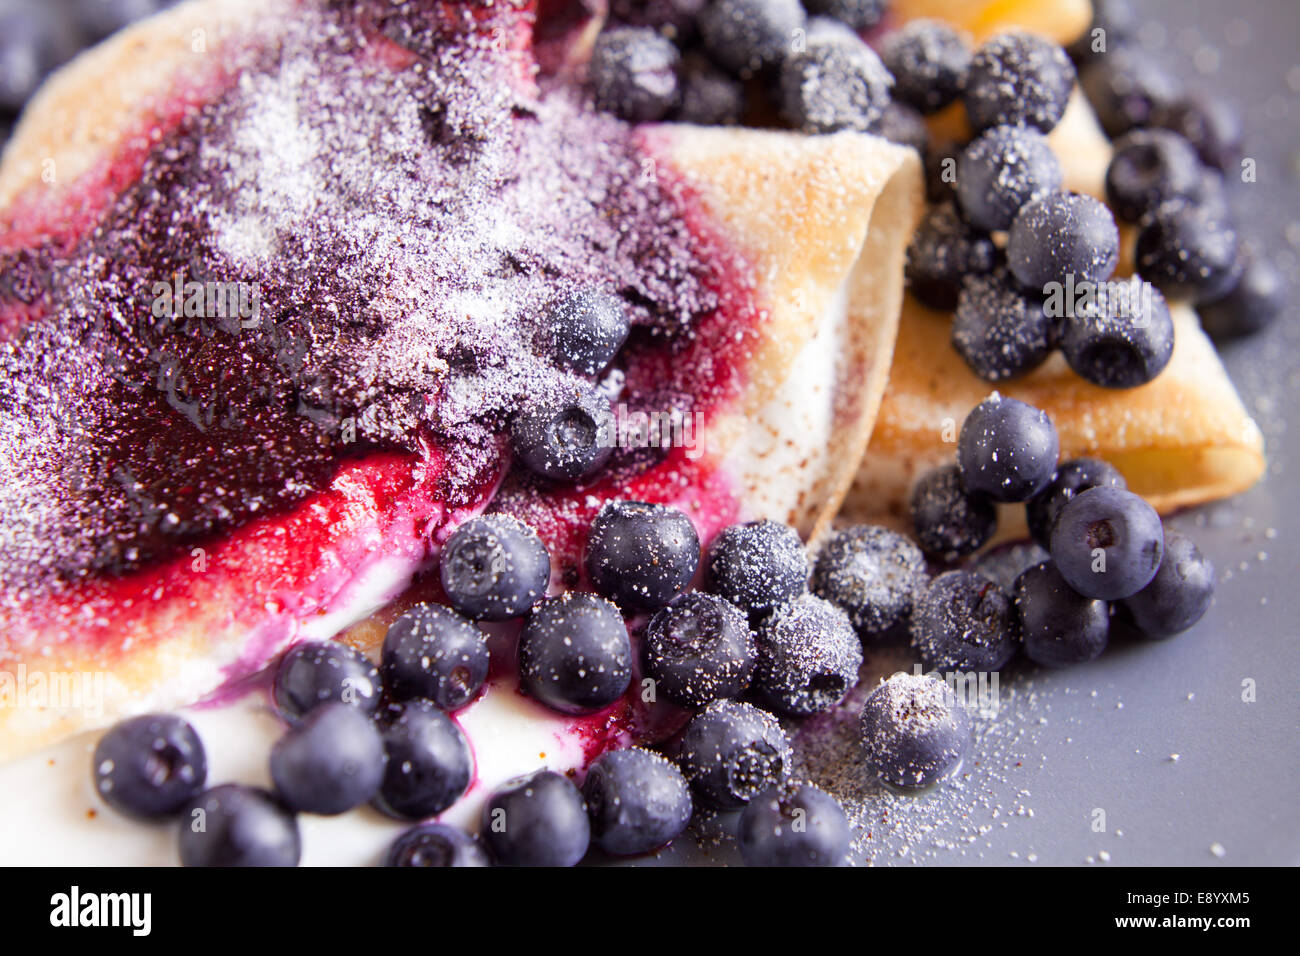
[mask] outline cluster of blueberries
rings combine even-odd
[[[1188,537],[1165,529],[1158,514],[1144,499],[1128,490],[1121,474],[1106,462],[1082,457],[1058,464],[1059,444],[1054,426],[1043,411],[995,393],[970,412],[960,431],[956,464],[924,474],[914,489],[911,504],[915,533],[924,550],[937,561],[952,562],[981,548],[996,530],[996,503],[1025,503],[1028,527],[1037,546],[1026,559],[1022,552],[1007,570],[1005,556],[987,555],[973,567],[950,570],[936,577],[914,611],[911,626],[913,644],[925,665],[937,671],[991,671],[1007,665],[1019,646],[1033,662],[1055,668],[1095,659],[1108,645],[1113,617],[1154,639],[1188,630],[1205,613],[1214,595],[1215,568]]]
[[[16,117],[47,76],[83,49],[130,23],[175,4],[178,0],[0,0],[0,148],[4,145]]]

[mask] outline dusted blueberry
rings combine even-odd
[[[1167,297],[1200,301],[1211,301],[1226,294],[1237,280],[1239,273],[1237,233],[1231,224],[1210,210],[1187,203],[1170,203],[1156,210],[1139,232],[1136,247],[1136,268],[1139,275],[1159,288]]]
[[[456,722],[428,701],[412,700],[394,706],[382,716],[381,733],[388,764],[374,805],[389,815],[406,819],[419,819],[435,815],[448,808],[466,792],[472,779],[474,762],[468,741]]]
[[[882,60],[895,79],[894,97],[926,114],[936,112],[955,100],[960,94],[964,85],[972,54],[963,36],[943,21],[923,18],[910,21],[884,37],[880,49]]]
[[[1033,662],[1050,667],[1063,667],[1095,659],[1106,649],[1109,632],[1109,606],[1103,601],[1081,596],[1068,585],[1052,562],[1045,561],[1024,571],[1014,584],[1014,603],[1025,653]]]
[[[1074,590],[1085,596],[1111,601],[1131,596],[1144,588],[1154,577],[1160,565],[1164,546],[1164,536],[1160,517],[1146,501],[1127,490],[1099,485],[1078,493],[1062,507],[1051,534],[1051,555],[1059,571]]]
[[[614,418],[607,399],[599,391],[573,389],[563,398],[542,402],[522,409],[514,420],[511,435],[514,452],[529,469],[540,476],[561,482],[571,482],[597,471],[610,458],[614,445]]]
[[[1126,489],[1127,485],[1122,475],[1115,467],[1104,461],[1093,458],[1076,458],[1062,463],[1048,485],[1026,504],[1027,525],[1034,540],[1044,548],[1050,547],[1051,533],[1061,509],[1065,503],[1079,493],[1090,488],[1104,486]]]
[[[1036,129],[1014,126],[995,126],[978,135],[965,149],[958,160],[957,177],[957,194],[965,217],[974,227],[987,231],[1006,230],[1023,206],[1058,190],[1063,182],[1062,168],[1046,137]]]
[[[202,790],[207,776],[206,752],[194,728],[180,717],[163,714],[149,714],[121,721],[107,731],[96,746],[92,762],[95,789],[110,806],[122,813],[143,818],[159,818],[173,816]]]
[[[684,775],[703,804],[722,810],[740,809],[756,794],[784,779],[790,770],[791,753],[788,741],[778,721],[772,715],[749,704],[728,700],[719,700],[710,704],[687,725],[676,744],[675,757]]]
[[[1192,91],[1173,100],[1156,103],[1151,115],[1152,125],[1171,130],[1185,138],[1194,148],[1200,159],[1207,165],[1225,172],[1241,158],[1243,133],[1240,112],[1224,99],[1199,91]]]
[[[1113,139],[1121,136],[1135,128],[1149,125],[1158,106],[1177,98],[1180,88],[1169,74],[1147,53],[1138,47],[1120,46],[1094,59],[1080,73],[1080,86],[1107,135]]]
[[[1168,200],[1191,197],[1201,188],[1202,170],[1195,152],[1183,137],[1164,129],[1136,129],[1117,141],[1106,175],[1107,200],[1120,220],[1133,224]]]
[[[804,5],[809,13],[829,17],[841,22],[856,32],[866,31],[878,25],[884,17],[888,7],[888,0],[804,0]]]
[[[976,50],[970,63],[963,95],[966,111],[973,129],[980,131],[996,125],[1030,125],[1044,132],[1052,130],[1063,115],[1076,79],[1074,67],[1062,47],[1035,35],[1021,32],[1009,32],[992,37]]]
[[[296,811],[326,815],[337,815],[371,800],[377,793],[384,776],[386,759],[383,742],[370,716],[356,708],[340,702],[330,702],[314,708],[287,731],[273,747],[270,756],[270,772],[277,792],[287,805]]]
[[[1168,365],[1173,353],[1175,332],[1172,317],[1162,294],[1149,283],[1133,277],[1122,283],[1113,282],[1099,288],[1093,305],[1062,321],[1060,347],[1070,367],[1086,381],[1107,388],[1133,388],[1153,380]]]
[[[742,812],[738,825],[737,840],[746,865],[756,867],[832,867],[844,864],[850,847],[852,832],[845,812],[835,799],[811,784],[773,786],[755,797]]]
[[[775,68],[782,62],[797,30],[804,27],[806,16],[799,0],[712,0],[700,13],[697,23],[706,50],[717,63],[731,72],[745,76]]]
[[[1013,221],[1009,233],[1007,251],[1008,264],[1017,281],[1028,290],[1047,295],[1051,283],[1065,284],[1071,275],[1076,286],[1082,281],[1099,282],[1108,279],[1115,269],[1119,252],[1119,234],[1113,215],[1105,205],[1092,197],[1077,194],[1057,193],[1031,202],[1021,209]]]
[[[902,535],[882,527],[860,525],[838,531],[827,540],[818,554],[811,582],[812,592],[842,609],[863,640],[870,640],[905,622],[928,581],[924,556],[915,544]]]
[[[1016,626],[1011,603],[1006,593],[998,584],[974,571],[959,569],[941,574],[932,581],[928,590],[918,602],[911,621],[911,642],[926,667],[938,671],[998,671],[1010,661],[1016,650]]]
[[[709,0],[611,0],[609,5],[611,17],[614,21],[640,26],[650,26],[658,28],[680,40],[689,37],[694,27],[694,21]]]
[[[519,636],[518,661],[521,685],[531,695],[546,706],[561,713],[577,715],[598,711],[618,700],[626,690],[631,680],[631,644],[622,616],[611,602],[590,594],[568,593],[562,596],[544,600],[532,613]]]
[[[1135,37],[1140,23],[1137,13],[1130,0],[1092,0],[1093,17],[1089,28],[1067,50],[1076,62],[1085,63],[1102,54],[1108,53]]]
[[[544,596],[550,578],[550,559],[545,547],[533,529],[514,518],[504,514],[487,514],[465,521],[443,545],[440,557],[440,578],[449,601],[458,612],[476,620],[502,621],[523,615]]]
[[[741,83],[715,67],[702,57],[695,56],[686,58],[682,71],[680,104],[676,116],[677,121],[702,125],[734,125],[741,122],[745,111],[745,90]]]
[[[809,39],[804,49],[790,54],[782,65],[780,79],[780,101],[783,114],[790,123],[808,133],[827,133],[845,130],[869,131],[880,118],[888,104],[892,78],[874,51],[859,40],[830,39],[820,36]]]
[[[924,155],[928,148],[929,130],[923,116],[913,108],[898,102],[890,102],[870,128],[870,132],[891,142],[911,148]]]
[[[301,841],[297,819],[273,794],[258,788],[234,784],[226,784],[204,791],[188,804],[181,816],[179,850],[182,865],[188,867],[297,867],[301,856]]]
[[[657,690],[667,699],[684,707],[701,707],[717,699],[739,696],[749,685],[757,657],[757,647],[744,613],[721,597],[701,592],[690,592],[680,596],[653,616],[646,627],[643,640],[645,673],[655,681]]]
[[[304,642],[286,652],[276,672],[273,688],[273,698],[276,706],[283,716],[290,720],[301,716],[320,704],[336,700],[352,705],[371,715],[378,707],[381,684],[379,672],[372,662],[358,651],[344,644],[329,640]]]
[[[0,0],[0,115],[7,112],[18,113],[48,75],[78,52],[85,40],[74,24],[68,22],[58,4],[23,2],[16,0]]]
[[[407,829],[392,842],[385,857],[385,867],[485,867],[491,864],[484,848],[477,838],[455,827],[439,823],[426,823]]]
[[[1013,591],[1015,581],[1023,571],[1034,565],[1050,558],[1050,554],[1036,543],[1028,542],[1014,542],[995,547],[976,558],[969,567],[974,571],[995,582],[1009,594]]]
[[[632,123],[661,120],[676,106],[679,94],[677,72],[680,60],[677,46],[652,27],[623,26],[605,30],[597,38],[592,48],[588,69],[589,80],[594,88],[597,108],[617,114]]]
[[[809,569],[806,552],[797,532],[787,525],[766,520],[728,526],[716,536],[707,551],[705,582],[708,590],[724,598],[751,616],[761,615],[805,592]]]
[[[639,748],[611,751],[601,756],[589,768],[583,790],[590,820],[593,841],[608,854],[624,856],[648,853],[668,843],[685,829],[692,815],[692,802],[688,784],[677,767],[661,755]]]
[[[764,620],[756,633],[760,659],[754,674],[754,687],[775,710],[789,715],[804,716],[825,711],[841,702],[856,683],[863,660],[861,644],[846,613],[827,601],[810,593],[778,608]]]
[[[486,636],[473,622],[440,605],[419,604],[406,611],[390,625],[384,640],[381,663],[385,687],[395,699],[427,698],[445,710],[453,710],[469,703],[487,678],[490,657]]]
[[[987,382],[997,382],[1023,375],[1040,366],[1050,355],[1053,345],[1055,322],[1047,313],[1042,300],[1025,293],[1014,285],[1003,269],[989,275],[968,277],[963,284],[951,331],[953,347],[976,375]]]
[[[585,801],[576,786],[565,777],[548,770],[541,770],[529,776],[512,780],[491,795],[484,806],[482,817],[483,837],[495,861],[501,865],[537,867],[573,867],[582,859],[589,846],[591,831]]]
[[[892,787],[909,790],[925,789],[957,771],[970,748],[971,722],[965,707],[945,682],[933,676],[899,672],[880,684],[867,699],[861,718],[862,737],[868,764],[883,782]]]
[[[960,217],[951,203],[945,203],[929,210],[917,229],[907,249],[905,275],[909,289],[923,304],[941,311],[950,311],[956,307],[964,279],[968,276],[986,274],[993,270],[998,260],[998,252],[991,238],[986,234],[973,228]]]
[[[1004,398],[995,392],[968,414],[958,438],[958,462],[964,487],[970,492],[987,495],[996,501],[1019,502],[1028,500],[1049,483],[1056,468],[1059,452],[1059,442],[1056,430],[1047,414],[1016,399]]]
[[[1166,532],[1163,558],[1155,576],[1145,588],[1124,600],[1124,606],[1140,629],[1150,638],[1163,638],[1185,631],[1202,618],[1212,602],[1216,581],[1215,567],[1192,541],[1182,534]]]
[[[630,330],[630,319],[624,302],[618,296],[600,289],[588,287],[573,292],[551,304],[544,317],[544,328],[551,353],[558,364],[583,374],[594,375],[606,367],[624,343]]]
[[[637,610],[652,610],[662,607],[688,585],[699,563],[700,541],[691,520],[681,511],[664,505],[630,501],[612,501],[605,504],[592,522],[586,547],[585,562],[588,577],[595,590],[625,608]]]
[[[921,477],[913,488],[910,503],[913,526],[917,540],[926,553],[945,563],[952,563],[961,557],[975,552],[991,538],[997,526],[997,512],[993,502],[985,496],[968,492],[961,483],[959,467],[954,464],[931,470]]]
[[[1230,292],[1220,298],[1198,304],[1197,309],[1203,329],[1217,340],[1257,333],[1270,325],[1281,311],[1285,301],[1285,282],[1280,272],[1272,263],[1260,257],[1249,243],[1239,243],[1237,270],[1240,277]]]

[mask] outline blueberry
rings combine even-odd
[[[420,819],[442,813],[468,790],[473,774],[473,758],[468,741],[456,722],[428,701],[417,699],[394,705],[382,714],[380,729],[388,764],[374,805],[391,816],[406,819]]]
[[[701,591],[681,595],[654,615],[647,625],[643,639],[645,673],[655,681],[657,691],[669,700],[683,707],[701,707],[716,699],[739,696],[749,685],[758,653],[754,638],[743,612],[722,598]]]
[[[1089,27],[1067,50],[1076,62],[1086,63],[1135,38],[1140,22],[1137,13],[1130,0],[1092,0],[1093,17]]]
[[[1237,163],[1241,157],[1243,132],[1240,112],[1223,99],[1200,91],[1194,91],[1171,100],[1156,103],[1151,115],[1152,125],[1171,130],[1185,138],[1194,148],[1200,159],[1207,165],[1224,172]]]
[[[805,594],[778,608],[764,620],[756,633],[760,659],[754,674],[754,687],[765,701],[776,711],[789,715],[804,716],[825,711],[840,703],[856,683],[863,660],[861,644],[846,614],[830,602],[811,594]]]
[[[596,712],[619,700],[631,681],[631,647],[628,632],[618,609],[608,601],[590,594],[568,593],[559,597],[546,599],[532,613],[519,636],[518,661],[521,686],[545,706],[561,713],[577,715]]]
[[[258,788],[235,784],[225,784],[206,790],[191,801],[182,814],[179,838],[179,849],[182,865],[188,867],[296,867],[301,856],[301,841],[297,819],[274,795]]]
[[[273,688],[273,697],[276,707],[285,718],[291,720],[305,714],[318,705],[337,700],[356,707],[365,713],[372,714],[378,708],[381,682],[378,670],[362,653],[344,644],[329,640],[305,642],[294,647],[285,654],[277,668]]]
[[[608,854],[627,856],[648,853],[670,842],[684,830],[691,818],[692,802],[688,784],[676,766],[661,755],[638,748],[605,753],[590,766],[583,788],[594,842]]]
[[[719,65],[731,72],[744,76],[770,70],[780,65],[797,31],[805,26],[805,14],[799,0],[712,0],[700,13],[697,24],[706,50]]]
[[[651,122],[662,119],[676,106],[679,94],[677,73],[680,57],[676,46],[652,27],[621,26],[604,30],[597,38],[592,48],[588,69],[589,80],[595,90],[595,101],[598,108],[615,113],[632,123]]]
[[[845,812],[835,799],[811,784],[771,787],[755,797],[741,813],[736,836],[745,865],[757,867],[830,867],[842,865],[847,857],[852,837],[852,832]]]
[[[966,276],[987,274],[993,270],[998,260],[998,252],[991,238],[985,233],[975,229],[959,217],[952,203],[945,203],[929,210],[916,230],[907,249],[905,275],[909,289],[916,298],[931,308],[949,312],[956,307],[963,282]]]
[[[969,565],[971,570],[995,582],[1010,595],[1013,591],[1015,581],[1023,571],[1034,565],[1050,558],[1050,554],[1044,548],[1033,542],[1023,541],[1009,543],[993,548],[982,554]]]
[[[697,568],[700,556],[699,538],[689,518],[681,511],[664,505],[630,501],[612,501],[605,504],[592,523],[585,552],[585,564],[589,580],[596,591],[626,608],[637,610],[653,610],[664,606],[689,583]]]
[[[1076,194],[1056,193],[1028,203],[1016,216],[1010,228],[1007,247],[1008,264],[1017,281],[1027,289],[1047,295],[1050,283],[1065,283],[1069,275],[1077,286],[1081,281],[1100,282],[1108,279],[1115,269],[1119,251],[1119,234],[1113,215],[1105,205],[1092,197]]]
[[[390,867],[485,867],[491,864],[485,850],[479,840],[459,829],[442,823],[428,823],[412,827],[394,839],[387,852],[384,865]]]
[[[1083,69],[1080,75],[1080,87],[1095,112],[1104,132],[1113,139],[1119,137],[1133,129],[1149,125],[1155,112],[1160,105],[1176,98],[1179,93],[1178,85],[1171,77],[1149,54],[1137,47],[1120,46],[1095,59]]]
[[[997,527],[996,507],[988,497],[967,491],[962,484],[959,467],[954,464],[931,470],[921,477],[913,488],[910,504],[914,532],[921,547],[928,554],[945,563],[952,563],[961,557],[975,552],[991,538]]]
[[[1123,605],[1139,628],[1150,638],[1163,638],[1189,629],[1205,614],[1212,600],[1216,583],[1215,567],[1188,537],[1174,532],[1166,532],[1164,552],[1159,569],[1146,587],[1125,599]]]
[[[687,725],[677,743],[675,753],[677,764],[703,804],[722,810],[741,809],[755,794],[784,779],[790,769],[791,753],[788,741],[776,717],[749,704],[728,700],[719,700],[710,704]]]
[[[927,114],[934,113],[951,103],[962,93],[972,54],[965,40],[957,30],[940,20],[922,18],[913,20],[883,37],[880,49],[882,60],[895,79],[893,97]]]
[[[571,867],[576,865],[586,853],[590,842],[591,830],[584,798],[575,785],[565,777],[548,770],[541,770],[529,776],[513,779],[490,796],[483,809],[482,834],[496,863],[509,866]]]
[[[1061,509],[1051,535],[1051,555],[1061,574],[1074,590],[1085,596],[1111,601],[1131,596],[1144,588],[1152,579],[1159,568],[1164,546],[1164,537],[1160,517],[1152,507],[1139,496],[1120,488],[1100,486],[1082,491],[1066,502]]]
[[[970,62],[963,97],[967,114],[973,129],[980,131],[996,125],[1029,125],[1047,133],[1055,127],[1063,115],[1076,79],[1074,67],[1061,47],[1040,37],[1022,32],[1009,32],[992,37],[976,50]]]
[[[680,122],[711,126],[740,124],[744,116],[746,103],[744,87],[741,83],[700,57],[688,57],[684,62],[681,77],[681,92],[680,103],[675,119]]]
[[[728,526],[716,536],[708,549],[705,560],[705,581],[707,590],[724,598],[752,617],[764,614],[805,591],[808,574],[808,559],[801,539],[793,528],[770,519]]]
[[[514,518],[504,514],[487,514],[466,521],[445,541],[440,556],[441,583],[451,605],[462,614],[476,620],[502,621],[523,615],[545,595],[550,576],[550,559],[545,547],[533,529]]]
[[[998,671],[1010,661],[1016,649],[1016,628],[1011,603],[1006,593],[998,584],[971,570],[957,569],[937,576],[917,605],[911,621],[911,643],[928,669],[940,671]]]
[[[1109,631],[1109,607],[1104,601],[1079,595],[1069,586],[1051,561],[1044,561],[1024,571],[1014,584],[1014,604],[1025,654],[1034,662],[1049,667],[1062,667],[1093,660],[1106,649]]]
[[[973,373],[985,381],[997,382],[1024,375],[1041,365],[1050,356],[1055,335],[1055,323],[1047,313],[1040,298],[1025,293],[1014,284],[1003,269],[990,274],[969,276],[963,284],[951,330],[952,345]]]
[[[1063,180],[1062,168],[1046,137],[1036,129],[1012,126],[993,126],[977,136],[962,152],[957,166],[957,194],[965,217],[974,227],[987,231],[1006,230],[1019,210],[1030,201],[1041,198],[1059,189]]]
[[[929,675],[917,675],[899,672],[884,681],[868,697],[861,714],[861,731],[868,765],[886,785],[905,790],[925,789],[957,771],[970,748],[971,724],[966,708],[944,681]]]
[[[1060,347],[1070,367],[1085,380],[1102,387],[1122,389],[1131,388],[1151,382],[1168,364],[1173,354],[1175,331],[1172,318],[1162,294],[1149,283],[1134,277],[1123,283],[1113,282],[1098,289],[1094,304],[1061,321]]]
[[[870,128],[870,132],[891,142],[914,149],[923,156],[928,148],[929,130],[924,117],[914,108],[895,101],[889,103]]]
[[[1056,468],[1059,451],[1059,442],[1055,428],[1045,412],[1017,400],[1003,397],[995,392],[969,413],[962,427],[958,441],[958,462],[964,487],[970,492],[987,495],[996,501],[1021,502],[1033,497],[1049,482]]]
[[[1050,483],[1026,504],[1027,525],[1034,540],[1044,548],[1050,547],[1051,534],[1061,510],[1067,501],[1084,490],[1100,486],[1127,489],[1126,481],[1118,470],[1107,462],[1093,458],[1077,458],[1061,463]]]
[[[1270,262],[1260,257],[1248,242],[1239,243],[1237,272],[1239,277],[1233,288],[1222,297],[1198,304],[1197,309],[1204,330],[1217,340],[1253,334],[1269,326],[1281,312],[1285,301],[1285,283],[1280,271]]]
[[[843,23],[855,32],[860,32],[872,29],[882,21],[887,11],[888,5],[887,0],[804,0],[804,5],[809,13],[832,18]]]
[[[67,22],[58,5],[4,0],[0,4],[0,112],[19,112],[47,76],[74,55],[83,44],[83,38],[75,27]]]
[[[861,41],[816,37],[808,40],[804,49],[790,54],[780,69],[780,102],[783,115],[791,124],[808,133],[828,133],[844,130],[868,131],[881,117],[888,104],[892,78],[874,51]]]
[[[98,39],[109,35],[129,24],[175,5],[178,0],[71,0],[71,11],[92,38]]]
[[[330,702],[316,707],[289,729],[273,747],[270,756],[270,770],[277,792],[287,806],[297,811],[325,815],[337,815],[371,800],[376,794],[384,777],[386,757],[383,742],[371,718],[359,709],[340,702]]]
[[[486,636],[473,622],[440,605],[420,604],[407,610],[389,626],[383,644],[381,667],[385,687],[394,699],[428,698],[444,710],[455,710],[471,700],[487,678],[490,659]]]
[[[164,714],[149,714],[121,721],[107,731],[96,746],[92,762],[95,789],[108,804],[121,813],[144,818],[159,818],[173,816],[203,789],[207,773],[206,751],[194,728],[182,718]]]
[[[599,391],[572,389],[563,397],[526,407],[517,414],[512,427],[511,435],[514,452],[529,469],[540,476],[561,482],[571,482],[597,471],[612,454],[614,443],[614,420],[608,401]]]
[[[927,585],[925,558],[919,548],[904,536],[885,528],[876,526],[853,526],[837,532],[826,541],[819,552],[812,576],[811,587],[812,592],[842,609],[863,640],[875,639],[905,622],[911,613],[915,602]]]
[[[548,349],[555,361],[561,366],[586,375],[595,375],[605,368],[619,351],[630,331],[630,318],[623,300],[616,295],[594,287],[585,287],[572,292],[551,303],[543,318]]]
[[[1139,232],[1136,245],[1136,267],[1139,275],[1159,288],[1167,297],[1200,301],[1211,301],[1224,295],[1231,289],[1239,275],[1237,234],[1231,224],[1210,210],[1187,203],[1170,203],[1156,210]]]
[[[1183,137],[1166,129],[1138,129],[1126,134],[1115,143],[1105,182],[1107,199],[1119,220],[1134,224],[1167,200],[1192,196],[1201,185],[1201,167],[1195,151]]]

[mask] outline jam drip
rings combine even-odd
[[[510,4],[360,4],[308,8],[268,29],[222,98],[192,113],[151,151],[137,182],[109,203],[99,222],[66,254],[52,244],[0,255],[0,577],[10,584],[55,585],[90,575],[119,575],[170,557],[262,515],[283,511],[328,484],[343,459],[380,449],[444,455],[437,493],[453,506],[475,500],[501,470],[503,431],[515,409],[573,383],[537,346],[546,302],[581,284],[602,284],[625,297],[643,341],[681,340],[720,303],[707,277],[721,268],[683,222],[681,193],[640,151],[629,127],[594,110],[571,89],[539,81],[517,39],[529,16]],[[213,290],[246,309],[221,316]],[[178,284],[190,310],[167,308]]]

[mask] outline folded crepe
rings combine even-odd
[[[556,591],[579,581],[584,530],[603,501],[622,497],[675,504],[693,518],[703,539],[737,518],[777,517],[811,536],[827,527],[858,468],[885,385],[902,297],[902,253],[921,211],[921,167],[914,152],[862,134],[809,138],[787,133],[666,126],[616,129],[572,105],[547,106],[530,71],[535,25],[529,9],[486,3],[421,5],[430,23],[405,24],[380,1],[349,6],[196,0],[135,26],[82,56],[53,78],[26,112],[0,167],[0,326],[9,376],[0,389],[6,422],[0,469],[7,491],[0,526],[0,761],[132,714],[184,707],[239,685],[296,640],[338,635],[373,650],[397,608],[436,594],[437,547],[463,519],[490,508],[518,513],[538,529],[552,553]],[[652,314],[624,349],[619,397],[669,396],[680,433],[669,448],[617,448],[613,466],[579,487],[550,487],[511,467],[502,434],[476,434],[473,480],[460,480],[459,433],[430,436],[417,416],[410,432],[343,449],[299,431],[312,381],[285,377],[343,339],[353,353],[390,356],[374,375],[420,401],[476,356],[430,353],[417,341],[385,353],[431,278],[422,271],[368,273],[361,320],[307,327],[304,352],[247,359],[216,333],[188,371],[232,389],[264,388],[267,407],[242,395],[237,411],[267,425],[266,447],[240,448],[239,468],[220,471],[232,432],[216,432],[154,354],[171,346],[165,333],[139,332],[131,308],[173,270],[147,271],[157,243],[175,258],[169,229],[192,230],[193,248],[208,251],[216,231],[226,268],[271,288],[260,304],[264,323],[297,303],[274,295],[280,275],[327,282],[284,261],[316,252],[295,231],[339,191],[372,246],[421,242],[418,228],[303,169],[351,183],[347,155],[328,156],[330,123],[357,107],[348,83],[403,84],[412,70],[458,68],[417,47],[426,38],[465,43],[465,58],[509,76],[513,122],[564,109],[606,132],[589,155],[617,154],[618,174],[589,188],[629,216],[610,225],[611,268],[627,269],[634,307],[664,295],[659,278],[696,290],[688,334],[665,335]],[[519,696],[507,666],[484,697],[459,716],[475,746],[483,786],[541,762],[564,767],[649,725],[635,694],[591,725],[553,714]],[[193,516],[195,532],[168,532],[169,506],[197,487],[216,496],[218,477],[257,483],[225,509]],[[410,143],[387,144],[387,127],[353,145],[421,173]],[[419,122],[455,147],[456,102],[429,105]],[[156,382],[105,374],[135,361],[134,348],[149,352]],[[139,538],[98,513],[152,516]],[[500,231],[526,253],[532,222],[501,222]],[[625,234],[642,226],[677,243],[666,249]],[[106,304],[79,285],[88,274],[117,296]],[[349,276],[364,247],[325,264]],[[52,692],[59,681],[95,697],[72,701]],[[543,196],[561,209],[590,196]],[[485,349],[503,327],[484,318]],[[335,84],[330,58],[353,64]],[[579,24],[569,42],[588,43],[592,30]],[[528,282],[530,264],[510,263]],[[204,177],[222,169],[221,189]]]

